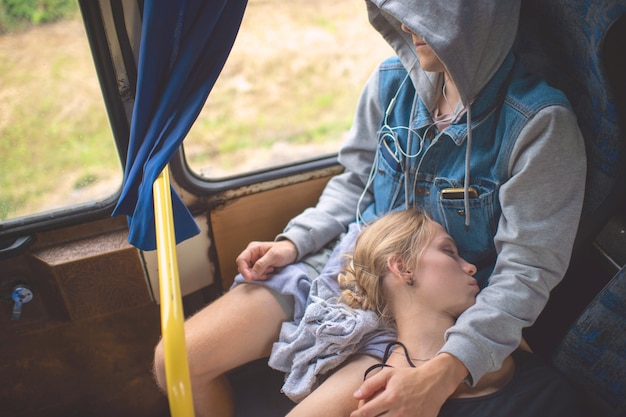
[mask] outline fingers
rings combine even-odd
[[[429,417],[436,417],[444,403],[458,386],[462,378],[463,373],[468,374],[465,366],[461,365],[462,369],[456,373],[456,361],[462,363],[450,355],[443,353],[416,368],[404,367],[387,369],[365,381],[355,394],[356,399],[367,398],[364,405],[352,413],[350,417],[371,417],[384,415],[390,417],[412,416]],[[384,389],[378,394],[374,393],[378,389]],[[448,365],[454,367],[448,369]]]
[[[268,249],[264,242],[251,242],[243,252],[236,258],[236,262],[239,273],[248,281],[265,279],[266,274],[263,261],[258,265],[259,260],[264,256]]]
[[[287,265],[295,261],[297,254],[297,249],[291,241],[285,240],[277,242],[251,242],[245,250],[237,257],[236,262],[238,270],[247,281],[258,280],[266,280],[274,272],[275,268]]]
[[[359,405],[358,409],[352,412],[350,417],[361,417],[378,416],[387,411],[388,407],[385,404],[384,390],[387,385],[389,372],[383,371],[367,379],[353,395],[359,401]]]
[[[385,388],[389,379],[390,371],[389,369],[385,369],[370,377],[363,382],[357,391],[353,394],[356,399],[361,400],[367,400],[377,393]]]
[[[360,400],[359,403],[358,408],[351,413],[349,417],[374,417],[384,415],[391,409],[387,404],[385,395],[383,390],[379,394],[369,401],[364,400]]]

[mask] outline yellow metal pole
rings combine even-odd
[[[184,315],[180,288],[170,188],[169,170],[166,166],[153,185],[158,266],[161,309],[161,326],[165,360],[166,378],[168,389],[168,397],[171,417],[194,417],[194,412],[184,331]]]

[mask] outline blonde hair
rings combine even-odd
[[[359,233],[352,256],[348,254],[346,264],[338,279],[342,292],[339,300],[354,308],[374,310],[383,320],[392,320],[383,292],[382,279],[388,272],[387,260],[394,256],[399,259],[406,270],[417,267],[417,261],[433,236],[433,228],[426,225],[433,220],[425,213],[414,208],[390,213],[376,220]]]

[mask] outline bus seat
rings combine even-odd
[[[580,390],[585,401],[583,405],[587,408],[585,415],[601,417],[626,417],[626,265],[618,273],[594,299],[570,329],[554,354],[553,364],[571,380]]]
[[[588,161],[584,203],[570,269],[561,284],[552,292],[550,300],[537,322],[523,333],[533,349],[549,358],[569,327],[595,295],[613,275],[613,271],[603,274],[598,271],[582,274],[580,266],[584,264],[593,240],[624,203],[626,192],[626,56],[622,44],[626,36],[626,0],[522,0],[518,38],[514,46],[515,52],[530,70],[542,76],[548,83],[566,94],[572,105],[585,141]]]
[[[626,12],[626,0],[522,0],[519,34],[515,49],[527,67],[547,80],[549,84],[564,92],[572,104],[585,140],[588,160],[587,184],[582,219],[580,223],[577,245],[583,244],[598,233],[606,223],[624,193],[624,180],[626,173],[624,166],[626,137],[620,127],[620,118],[624,119],[624,83],[616,78],[624,78],[623,36],[608,33],[618,31],[624,34],[623,23],[615,25]],[[622,65],[622,71],[617,71],[617,64]],[[615,192],[616,187],[622,192]],[[615,59],[620,60],[616,65]]]

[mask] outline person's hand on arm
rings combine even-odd
[[[250,242],[246,248],[236,259],[238,270],[247,281],[258,280],[267,280],[269,276],[276,268],[288,265],[296,261],[297,255],[297,250],[295,245],[289,240],[280,240],[282,241],[264,242]]]
[[[373,417],[381,415],[392,417],[436,417],[444,403],[457,388],[460,383],[468,376],[468,372],[463,363],[453,356],[443,352],[418,368],[387,368],[366,380],[354,394],[355,398],[361,401],[361,406],[352,413],[350,417]]]

